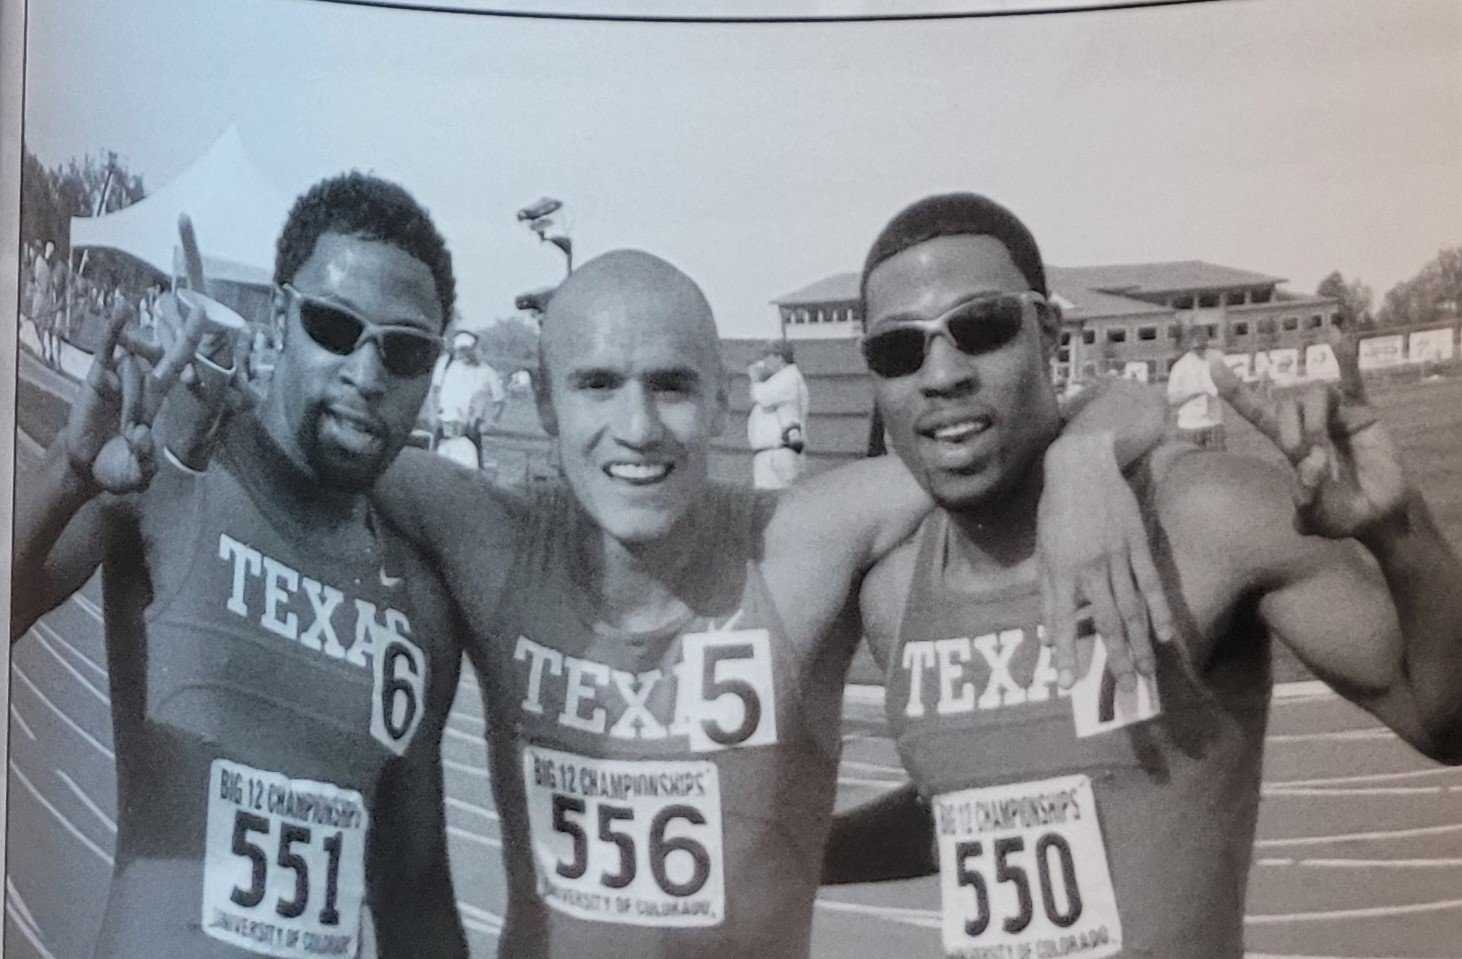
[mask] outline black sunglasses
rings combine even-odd
[[[943,334],[961,352],[974,356],[1000,348],[1020,334],[1027,305],[1044,310],[1046,302],[1037,292],[1017,294],[993,294],[966,301],[936,319],[925,321],[908,321],[866,336],[861,340],[861,350],[870,371],[883,378],[895,378],[911,375],[921,368],[927,356],[930,339]]]
[[[282,287],[298,305],[299,324],[315,343],[329,352],[341,356],[349,356],[367,342],[375,342],[384,367],[392,374],[399,377],[417,377],[430,372],[445,346],[442,338],[413,326],[369,322],[338,306],[300,292],[288,284]]]

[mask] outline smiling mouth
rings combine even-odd
[[[954,444],[958,444],[974,438],[986,432],[993,424],[987,416],[975,416],[969,418],[943,424],[935,428],[925,431],[925,435],[939,442]]]
[[[669,476],[673,469],[671,464],[660,463],[614,462],[603,467],[603,471],[611,478],[617,481],[638,486],[652,485],[661,482]]]
[[[372,418],[336,408],[327,408],[324,413],[334,425],[336,429],[347,437],[362,445],[370,445],[383,441],[384,432],[379,423]]]

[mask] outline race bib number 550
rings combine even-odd
[[[1013,959],[1054,956],[1093,959],[1115,955],[1122,949],[1122,931],[1091,783],[1087,776],[1077,775],[1024,783],[968,789],[935,797],[933,809],[940,864],[943,911],[943,941],[946,955],[970,959]]]
[[[647,761],[592,758],[526,745],[522,761],[539,895],[553,908],[582,919],[642,926],[694,927],[719,925],[724,916],[723,836],[718,769],[709,761]]]
[[[210,776],[201,926],[209,936],[256,954],[285,959],[356,956],[360,944],[361,906],[364,894],[364,855],[367,814],[361,793],[326,783],[298,779],[216,758]]]

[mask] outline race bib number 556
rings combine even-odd
[[[216,758],[210,776],[201,926],[208,935],[255,954],[286,959],[356,956],[360,944],[361,906],[364,894],[364,854],[367,814],[361,793],[326,783],[298,779]]]
[[[1091,783],[1087,776],[1077,775],[1024,783],[968,789],[935,797],[933,809],[940,864],[945,954],[966,959],[1013,959],[1054,956],[1093,959],[1115,955],[1122,949],[1122,931]]]
[[[647,761],[592,758],[526,745],[522,761],[539,895],[553,908],[582,919],[642,926],[694,927],[719,925],[724,916],[723,836],[718,769],[709,761]]]

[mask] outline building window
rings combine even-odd
[[[1140,326],[1137,331],[1139,340],[1144,341],[1154,341],[1157,337],[1157,328],[1154,326]]]
[[[1169,339],[1174,340],[1178,340],[1180,335],[1180,328],[1178,324],[1169,324],[1167,327],[1167,334]]]
[[[1070,361],[1070,350],[1069,346],[1058,347],[1057,356],[1059,362],[1066,363]]]
[[[1285,317],[1283,320],[1282,326],[1285,331],[1296,331],[1299,327],[1299,319],[1296,317]]]
[[[1251,291],[1250,302],[1256,304],[1262,304],[1271,302],[1273,295],[1273,291],[1269,289]]]
[[[1244,305],[1246,301],[1246,295],[1244,291],[1231,291],[1225,295],[1225,302],[1227,305],[1234,306]]]
[[[1068,330],[1060,334],[1059,341],[1060,345],[1064,347],[1070,345],[1072,336]]]
[[[1198,304],[1201,309],[1217,308],[1220,304],[1220,295],[1217,293],[1202,294],[1198,299]]]
[[[1341,321],[1341,317],[1338,311],[1331,314],[1331,325],[1336,326],[1340,325]]]
[[[1174,299],[1172,305],[1174,309],[1181,310],[1190,310],[1194,308],[1194,298],[1190,296],[1188,297],[1182,297]]]
[[[1121,327],[1112,327],[1107,329],[1107,341],[1110,343],[1122,343],[1126,342],[1126,329]]]
[[[1207,324],[1203,327],[1209,339],[1216,339],[1218,336],[1218,324]]]
[[[1249,330],[1249,326],[1247,322],[1243,321],[1237,321],[1230,324],[1230,334],[1233,336],[1244,336],[1248,334]]]
[[[1082,343],[1086,345],[1094,345],[1096,338],[1095,330],[1091,329],[1084,329],[1082,332]]]
[[[1316,329],[1323,326],[1323,317],[1319,315],[1310,316],[1307,326],[1310,329]]]
[[[799,324],[805,324],[809,322],[809,314],[807,309],[803,308],[798,308],[794,313],[794,323]]]

